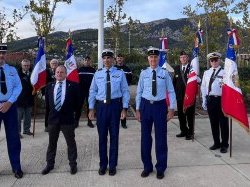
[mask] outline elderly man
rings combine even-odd
[[[23,134],[28,135],[33,135],[32,131],[31,133],[30,131],[31,123],[31,119],[32,107],[34,102],[34,98],[32,94],[33,88],[33,87],[30,81],[30,74],[31,76],[30,67],[30,61],[26,59],[23,59],[21,63],[21,68],[18,73],[21,80],[22,86],[22,91],[17,100],[18,120],[19,129],[20,137],[22,137],[21,134],[21,123],[23,118]]]
[[[23,173],[21,169],[20,159],[21,145],[19,134],[18,125],[17,109],[15,103],[22,89],[21,81],[15,68],[7,64],[6,63],[6,57],[7,45],[0,44],[0,126],[2,121],[4,122],[8,151],[10,161],[12,169],[16,178],[23,178]]]
[[[114,57],[113,51],[109,50],[104,50],[102,53],[102,57],[104,65],[104,68],[99,69],[95,74],[92,81],[90,88],[89,97],[89,118],[94,120],[94,106],[96,103],[96,110],[97,126],[99,138],[99,145],[100,167],[98,171],[99,175],[105,175],[108,163],[107,148],[107,140],[108,132],[110,135],[110,140],[109,163],[109,175],[114,176],[116,173],[116,169],[118,158],[118,151],[119,129],[119,125],[120,119],[124,119],[126,116],[129,100],[130,99],[129,90],[127,82],[125,75],[123,71],[119,70],[113,66]]]
[[[221,54],[217,52],[212,52],[207,55],[207,57],[210,63],[211,67],[210,69],[205,71],[203,77],[201,87],[201,91],[202,95],[203,103],[202,105],[205,110],[208,110],[208,113],[210,121],[212,132],[214,143],[210,148],[210,150],[214,150],[219,149],[221,153],[226,153],[228,148],[229,131],[228,118],[224,116],[221,106],[222,83],[222,82],[224,71],[220,65],[220,62]],[[223,140],[220,140],[220,136],[221,138]]]
[[[174,117],[174,107],[176,103],[175,94],[172,82],[168,72],[164,69],[158,66],[159,58],[159,49],[151,47],[148,50],[148,59],[149,67],[141,72],[139,80],[137,89],[136,102],[136,117],[139,122],[141,122],[141,157],[144,167],[144,169],[141,174],[141,177],[148,177],[153,170],[152,157],[151,159],[152,137],[151,135],[153,123],[154,124],[155,134],[155,142],[156,156],[157,162],[155,166],[157,171],[157,178],[160,179],[164,178],[164,173],[167,167],[167,154],[168,150],[167,143],[167,121]],[[166,102],[166,94],[168,91],[170,103],[170,107],[168,109]]]

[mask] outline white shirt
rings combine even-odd
[[[62,88],[61,103],[61,107],[63,104],[65,99],[66,87],[66,79],[60,82],[62,82]],[[54,104],[56,102],[56,98],[57,92],[59,85],[59,81],[56,81],[56,83],[54,89]]]
[[[218,66],[215,71],[215,73],[214,75],[216,75],[215,80],[213,82],[211,86],[211,90],[209,94],[208,91],[209,83],[212,73],[213,75],[213,69],[215,69],[211,67],[210,69],[205,71],[203,77],[201,87],[202,98],[205,99],[206,95],[221,96],[222,92],[222,87],[224,71],[222,68],[220,71],[217,75],[216,74],[221,67],[222,66]]]
[[[183,72],[185,72],[188,64],[184,65],[181,66],[181,70],[182,72],[184,67],[185,69],[185,71]]]

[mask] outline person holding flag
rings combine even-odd
[[[246,107],[245,106],[243,96],[241,90],[239,86],[238,73],[236,61],[236,56],[234,46],[240,45],[239,44],[239,39],[237,35],[237,30],[233,29],[229,29],[228,32],[229,38],[226,56],[224,68],[225,69],[225,73],[223,78],[224,82],[224,84],[222,87],[222,109],[225,115],[230,117],[234,119],[239,122],[244,129],[248,132],[249,132],[249,124]]]
[[[229,130],[228,122],[228,118],[224,116],[224,115],[221,108],[221,103],[222,87],[224,71],[220,65],[220,62],[221,54],[217,52],[212,52],[207,55],[207,57],[210,62],[211,68],[208,70],[204,71],[201,87],[202,98],[203,102],[202,101],[202,106],[204,110],[208,110],[209,119],[210,121],[211,127],[214,143],[209,149],[212,150],[220,149],[221,154],[222,153],[226,153],[228,148]],[[222,142],[220,139],[221,136]]]

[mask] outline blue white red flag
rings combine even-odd
[[[229,36],[227,49],[225,62],[224,69],[225,73],[223,79],[224,85],[223,83],[222,90],[222,109],[225,115],[231,117],[240,123],[242,127],[244,127],[249,133],[249,124],[246,107],[245,106],[243,96],[241,90],[239,86],[239,79],[237,66],[236,61],[236,55],[234,47],[238,45],[239,45],[240,41],[238,37],[237,32],[235,29],[229,29],[228,32],[228,36]]]
[[[200,78],[198,77],[199,73],[199,56],[198,58],[199,52],[199,46],[202,45],[203,42],[202,37],[203,32],[200,28],[196,33],[195,36],[194,47],[192,53],[192,60],[190,66],[190,70],[188,76],[187,84],[186,87],[184,100],[183,104],[183,108],[184,112],[188,107],[190,107],[194,105],[196,100],[196,96],[198,92],[198,83],[200,82]]]
[[[46,85],[46,58],[44,49],[45,45],[45,38],[43,37],[39,37],[38,40],[38,48],[37,57],[36,57],[33,70],[31,74],[31,84],[33,85],[34,89],[34,93],[38,91],[43,87]]]
[[[72,42],[71,38],[68,38],[66,45],[66,50],[67,52],[65,64],[64,64],[67,70],[67,80],[68,80],[79,83],[79,78],[78,74],[77,65],[73,52],[74,51],[73,48]]]

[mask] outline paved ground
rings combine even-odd
[[[81,122],[80,126],[76,131],[76,138],[78,149],[78,173],[74,176],[70,175],[66,149],[66,144],[64,139],[61,135],[59,140],[55,168],[50,174],[43,176],[40,173],[43,168],[46,164],[45,159],[48,141],[48,137],[47,133],[43,132],[43,121],[38,119],[35,138],[25,136],[22,140],[22,150],[21,157],[23,170],[25,174],[23,179],[18,180],[12,175],[7,153],[4,130],[0,130],[0,186],[92,186],[191,186],[250,186],[250,136],[237,124],[233,124],[233,155],[231,159],[228,153],[222,154],[218,151],[211,151],[207,148],[212,144],[211,132],[208,119],[200,117],[196,121],[196,132],[194,142],[174,137],[179,131],[177,119],[173,119],[168,125],[168,140],[169,150],[168,167],[165,178],[161,180],[156,179],[156,172],[152,173],[148,178],[144,179],[139,176],[142,170],[142,163],[140,157],[140,124],[134,120],[128,120],[128,129],[120,129],[119,163],[117,175],[113,176],[99,176],[97,172],[99,167],[98,146],[98,138],[96,128],[92,129],[87,127],[85,121]],[[155,153],[153,148],[152,155]],[[155,164],[155,156],[153,158]]]

